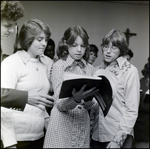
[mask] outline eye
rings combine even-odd
[[[36,39],[39,41],[42,41],[42,39],[40,38]]]
[[[84,45],[80,45],[84,48],[87,46]]]
[[[76,44],[72,44],[72,47],[76,47],[78,45]]]
[[[115,46],[112,46],[113,51],[114,50],[115,50],[119,49]]]
[[[108,45],[105,45],[102,47],[107,49],[108,47]]]
[[[12,26],[12,25],[3,25],[7,28],[13,27]]]

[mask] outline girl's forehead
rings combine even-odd
[[[37,35],[36,37],[45,37],[46,35],[44,31],[42,30],[40,30]]]
[[[83,39],[79,36],[78,35],[74,42],[75,43],[79,43],[83,44]]]

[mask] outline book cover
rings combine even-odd
[[[104,116],[106,116],[109,110],[113,100],[112,95],[113,93],[111,85],[109,80],[104,74],[100,74],[97,76],[91,77],[84,75],[80,75],[69,73],[64,73],[64,79],[61,88],[59,98],[64,98],[73,96],[72,95],[72,91],[74,87],[77,90],[75,91],[79,91],[84,84],[86,84],[87,85],[85,89],[85,91],[94,87],[96,87],[96,89],[100,89],[99,90],[98,94],[94,95],[94,96],[99,104],[103,112]]]

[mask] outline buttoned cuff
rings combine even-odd
[[[126,134],[122,132],[118,132],[115,136],[112,141],[117,143],[120,147],[122,147],[124,142],[127,137],[127,134]]]

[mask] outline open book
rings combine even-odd
[[[94,87],[95,87],[100,90],[99,91],[97,94],[94,95],[94,96],[99,104],[104,114],[104,116],[106,116],[108,112],[113,100],[112,95],[113,94],[111,85],[108,79],[104,74],[98,76],[91,77],[84,75],[80,75],[69,73],[65,72],[67,73],[64,73],[64,79],[61,88],[59,98],[64,98],[73,96],[72,95],[72,91],[74,87],[77,90],[75,91],[79,91],[84,84],[86,84],[87,85],[85,89],[85,91]]]

